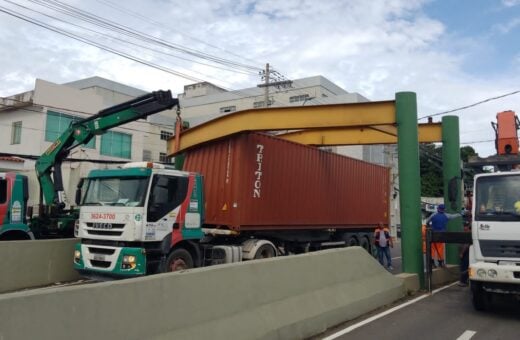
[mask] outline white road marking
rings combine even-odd
[[[401,259],[401,257],[392,257],[394,258],[390,258],[393,260]]]
[[[352,325],[329,336],[322,339],[323,340],[332,340],[337,338],[352,331],[369,323],[385,316],[419,301],[430,296],[428,293],[423,295],[392,308],[364,320],[356,324]],[[433,291],[431,295],[435,294],[441,291],[453,286],[458,283],[456,282],[448,285],[437,289]]]
[[[456,339],[457,340],[468,340],[472,338],[477,332],[475,331],[470,330],[466,330],[463,334]]]

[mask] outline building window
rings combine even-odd
[[[64,114],[59,112],[49,111],[48,110],[47,114],[45,136],[45,141],[51,142],[55,142],[72,123],[81,120],[82,118]],[[95,149],[96,145],[95,142],[97,138],[93,137],[90,142],[84,146],[88,148]]]
[[[14,122],[12,123],[11,140],[11,144],[20,144],[21,142],[22,122],[23,121],[17,121],[19,122]]]
[[[254,108],[260,108],[265,107],[265,101],[257,101],[259,102],[254,102]],[[270,106],[274,103],[274,100],[269,100],[268,102]]]
[[[101,136],[101,143],[100,154],[103,155],[116,157],[129,159],[131,158],[132,136],[131,134],[121,133],[119,132],[109,131]]]
[[[142,159],[144,161],[152,161],[152,152],[149,150],[143,150],[143,154]]]
[[[168,157],[166,153],[162,153],[162,151],[159,155],[159,161],[162,163],[172,163],[172,157]]]
[[[228,106],[226,107],[221,107],[220,109],[220,113],[227,113],[236,111],[236,106]]]
[[[304,101],[309,98],[309,95],[307,94],[303,95],[295,96],[292,96],[289,98],[290,102],[291,103]]]
[[[160,135],[160,139],[163,140],[167,140],[174,135],[173,134],[173,133],[169,131],[165,131],[161,130]]]

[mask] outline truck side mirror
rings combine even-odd
[[[27,206],[26,209],[26,215],[29,219],[30,218],[33,216],[33,206]]]
[[[77,206],[79,206],[81,202],[82,194],[82,189],[84,181],[84,177],[83,179],[82,177],[78,183],[75,194],[75,202]]]

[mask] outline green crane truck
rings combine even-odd
[[[0,240],[21,240],[47,238],[58,238],[73,237],[74,226],[78,218],[79,209],[74,207],[68,208],[66,206],[62,176],[61,165],[74,147],[87,144],[95,135],[100,135],[111,129],[161,111],[170,109],[178,104],[178,100],[173,98],[170,91],[156,91],[105,109],[90,117],[72,123],[63,133],[36,161],[36,173],[40,186],[40,202],[38,212],[33,214],[32,207],[27,207],[29,195],[27,176],[11,172],[0,174]],[[81,180],[78,189],[83,184]]]

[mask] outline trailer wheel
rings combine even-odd
[[[271,258],[276,256],[276,252],[274,248],[269,244],[265,244],[258,248],[258,249],[254,257],[254,259],[258,259]]]
[[[368,253],[371,253],[371,249],[369,239],[368,241],[367,237],[364,236],[360,238],[360,246],[365,249]]]
[[[193,268],[193,259],[190,253],[186,249],[179,248],[172,251],[166,260],[165,272],[173,272],[186,269]]]
[[[347,239],[346,246],[349,247],[353,246],[357,246],[359,245],[358,241],[355,236],[351,236]]]

